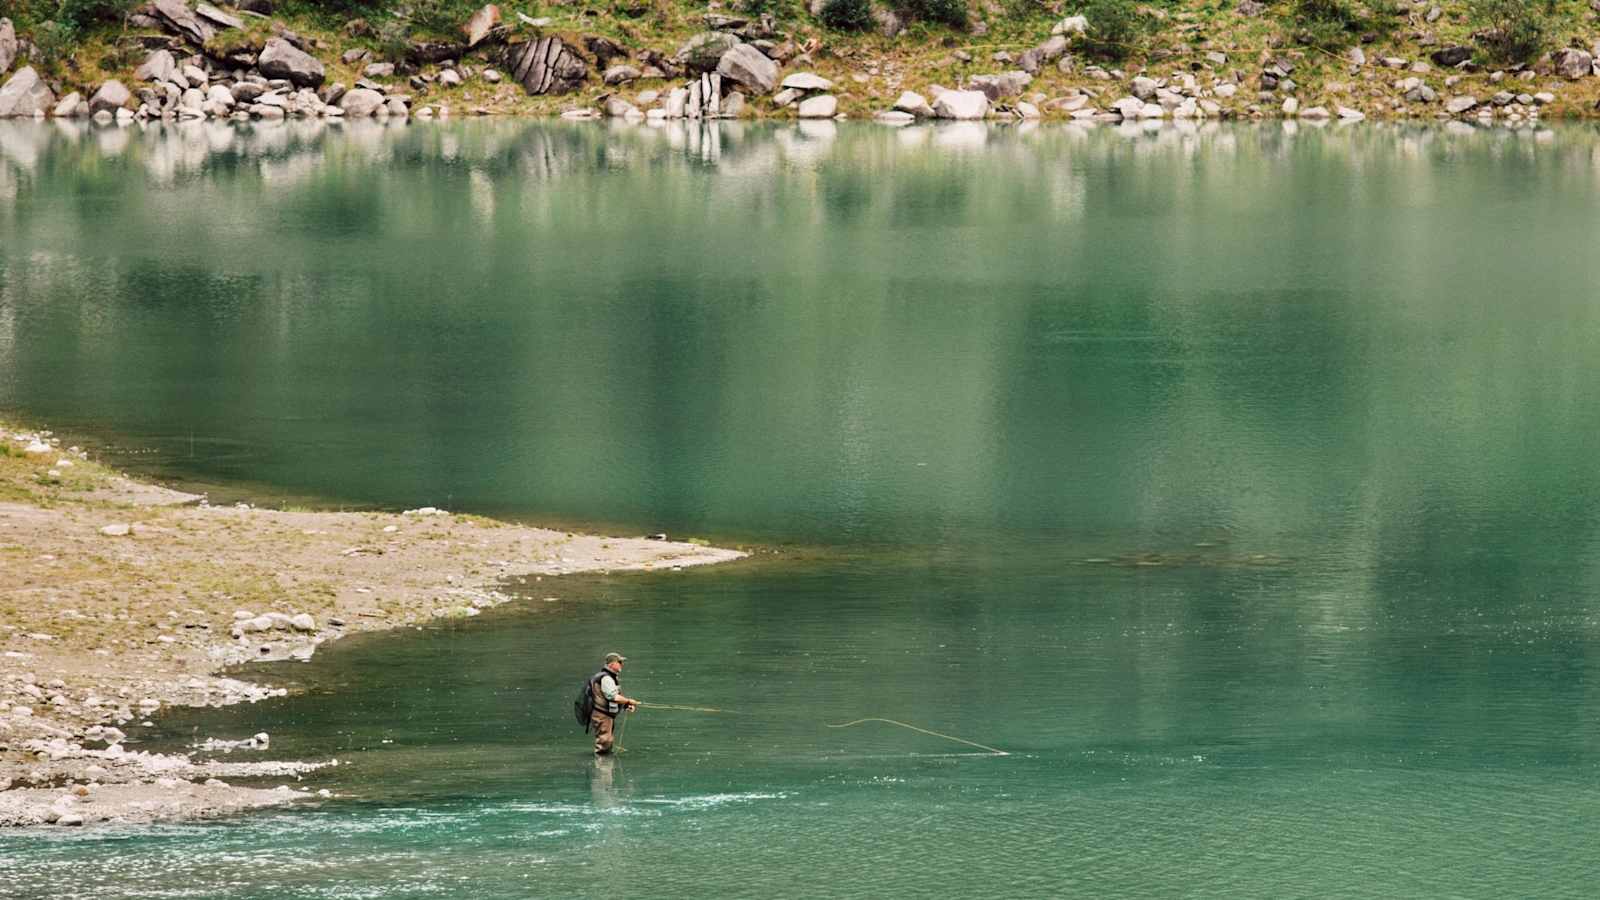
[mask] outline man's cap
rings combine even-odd
[[[606,654],[603,661],[608,664],[614,662],[625,662],[627,658],[619,653],[612,652]]]

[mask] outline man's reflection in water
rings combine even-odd
[[[596,807],[603,810],[615,808],[622,805],[615,787],[615,778],[617,762],[616,757],[607,755],[594,757],[590,778],[592,798]]]

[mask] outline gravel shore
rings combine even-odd
[[[608,538],[516,525],[428,508],[400,513],[294,511],[208,505],[203,498],[120,476],[46,433],[0,426],[0,826],[133,823],[206,817],[318,797],[295,786],[296,776],[337,761],[271,761],[269,735],[216,735],[214,744],[183,756],[132,751],[129,734],[165,706],[217,706],[270,699],[284,690],[227,677],[224,670],[253,661],[308,658],[321,643],[357,633],[470,615],[513,599],[496,588],[504,579],[606,571],[671,569],[733,560],[746,555],[738,551],[646,538]],[[234,787],[228,778],[283,779],[270,787]]]

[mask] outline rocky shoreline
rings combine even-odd
[[[1459,119],[1516,123],[1593,114],[1599,45],[1553,49],[1527,64],[1486,66],[1472,44],[1450,42],[1436,32],[1453,17],[1432,4],[1398,3],[1410,32],[1382,47],[1362,41],[1337,53],[1275,39],[1245,50],[1217,38],[1161,47],[1141,59],[1116,64],[1083,51],[1094,25],[1081,13],[1040,25],[1032,40],[974,52],[947,38],[910,64],[897,56],[906,24],[887,14],[879,20],[883,42],[856,47],[827,29],[781,26],[770,13],[735,17],[710,4],[698,31],[672,46],[626,45],[603,34],[575,32],[549,17],[505,14],[493,4],[480,8],[451,40],[413,40],[375,51],[375,28],[359,19],[327,38],[302,34],[270,15],[271,3],[247,2],[230,11],[202,1],[154,0],[128,16],[121,54],[132,72],[76,87],[22,64],[0,84],[0,118],[93,118],[104,123],[193,119],[274,120],[298,117],[415,119],[512,114],[647,121],[743,118],[873,118],[893,125],[925,119],[1021,121],[1055,119],[1089,122],[1244,119]],[[38,52],[18,36],[10,20],[0,20],[0,73]],[[1261,4],[1238,4],[1231,17],[1261,16]],[[1171,15],[1176,34],[1197,29],[1180,12]],[[982,19],[968,26],[968,37],[992,40]]]
[[[400,513],[294,511],[211,505],[200,497],[125,478],[43,431],[0,428],[0,758],[0,826],[136,823],[213,817],[255,807],[322,800],[331,794],[300,789],[298,779],[338,760],[273,760],[269,734],[207,736],[185,754],[153,754],[136,749],[140,730],[164,707],[253,703],[283,695],[285,690],[230,678],[223,671],[256,660],[308,659],[321,644],[353,634],[470,616],[514,599],[496,587],[507,579],[603,571],[676,569],[738,559],[743,552],[650,538],[616,539],[521,526],[426,508]],[[249,779],[255,787],[238,786],[224,779]]]

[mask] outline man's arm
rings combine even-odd
[[[612,701],[631,709],[637,707],[637,701],[620,693],[619,685],[613,677],[608,675],[602,677],[600,686],[603,695],[608,701]]]

